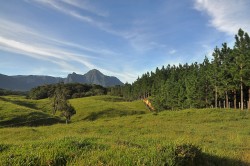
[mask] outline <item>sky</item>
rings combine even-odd
[[[155,71],[156,67],[160,68],[169,64],[174,65],[197,62],[201,63],[206,55],[212,60],[212,53],[214,48],[226,42],[233,48],[234,42],[234,37],[240,27],[250,34],[250,0],[244,0],[126,0],[0,0],[0,73],[8,75],[46,75],[62,77],[67,77],[68,74],[75,72],[79,74],[83,74],[92,69],[97,69],[106,75],[118,77],[123,83],[127,82],[131,83],[144,73],[148,71]]]

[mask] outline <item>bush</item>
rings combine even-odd
[[[182,166],[192,166],[199,165],[201,164],[202,154],[201,149],[198,147],[191,144],[184,144],[182,145],[171,145],[163,146],[158,149],[158,159],[157,163],[160,165],[171,166],[169,165]]]
[[[198,161],[198,158],[199,160],[201,156],[202,158],[202,153],[200,148],[194,145],[190,144],[183,144],[185,145],[180,145],[176,146],[174,151],[175,155],[175,163],[176,165],[185,166],[197,165]]]

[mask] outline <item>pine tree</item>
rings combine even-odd
[[[231,72],[230,67],[234,67],[230,65],[232,65],[232,53],[231,55],[232,50],[227,46],[227,43],[223,43],[222,46],[221,51],[221,55],[223,58],[221,70],[221,74],[222,80],[221,78],[222,88],[225,94],[225,105],[223,105],[227,108],[229,108],[229,94],[228,96],[229,91],[234,89],[233,78],[233,76]]]
[[[229,103],[233,100],[234,102],[234,108],[238,107],[236,101],[238,92],[240,92],[241,103],[240,108],[243,109],[243,102],[248,99],[248,109],[250,109],[250,39],[247,33],[240,29],[238,33],[235,37],[236,41],[233,49],[229,48],[226,43],[222,43],[222,48],[215,47],[213,54],[213,58],[210,62],[206,56],[202,64],[194,63],[190,65],[187,64],[176,66],[167,65],[165,68],[163,65],[162,69],[156,68],[156,72],[147,72],[137,79],[133,84],[129,86],[126,84],[121,88],[119,90],[119,94],[121,94],[125,97],[134,96],[131,98],[136,99],[143,98],[151,96],[156,107],[160,109],[171,109],[186,108],[190,107],[199,108],[207,107],[213,104],[216,108],[222,106],[222,100],[226,108],[230,107]],[[244,97],[244,96],[248,93],[248,97]]]
[[[239,29],[238,33],[235,37],[236,41],[235,43],[234,50],[236,57],[236,64],[238,68],[239,72],[240,90],[240,109],[243,110],[244,108],[244,95],[243,91],[244,85],[248,85],[249,79],[249,77],[247,77],[249,70],[249,61],[250,57],[249,53],[250,47],[250,40],[248,34],[246,33],[241,29]],[[250,90],[248,90],[249,92],[250,93]],[[250,94],[248,95],[250,96]]]
[[[220,79],[221,65],[220,54],[220,50],[216,45],[216,48],[214,50],[213,54],[212,54],[214,58],[213,58],[212,62],[211,73],[211,81],[214,87],[214,100],[215,108],[219,107],[218,106],[218,96],[220,80],[221,78]]]
[[[211,105],[212,101],[211,100],[213,94],[210,92],[212,92],[211,77],[211,63],[210,63],[208,58],[205,55],[205,58],[203,62],[200,66],[200,70],[199,75],[200,85],[201,85],[199,90],[203,93],[204,107],[207,108]]]

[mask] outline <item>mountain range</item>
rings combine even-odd
[[[68,75],[66,78],[48,76],[34,75],[25,75],[9,76],[1,74],[0,75],[0,88],[11,90],[20,91],[27,91],[37,86],[48,84],[53,84],[61,82],[68,83],[77,83],[94,84],[101,85],[105,87],[108,87],[118,85],[123,85],[123,83],[117,78],[113,76],[107,76],[95,69],[89,71],[85,74],[83,75],[74,73]]]

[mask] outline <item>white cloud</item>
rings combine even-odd
[[[51,37],[47,37],[52,35],[45,34],[47,35],[42,35],[46,32],[38,32],[38,31],[26,26],[16,23],[11,22],[3,19],[0,19],[1,24],[0,25],[0,33],[3,37],[17,39],[24,42],[29,42],[34,44],[37,43],[44,43],[48,45],[55,45],[65,47],[65,46],[79,49],[85,51],[102,55],[106,55],[110,56],[119,55],[119,53],[113,51],[105,48],[96,47],[84,46],[84,44],[73,43],[71,42],[58,39]],[[93,55],[88,57],[89,58],[95,58]]]
[[[44,29],[38,26],[35,28],[28,27],[29,24],[19,24],[9,21],[2,21],[0,17],[0,34],[1,38],[0,49],[11,52],[17,53],[34,58],[52,62],[67,70],[78,72],[73,64],[81,64],[88,68],[95,68],[100,70],[106,74],[109,75],[119,76],[122,80],[131,82],[135,80],[137,76],[134,71],[134,68],[137,68],[138,64],[133,64],[130,62],[137,58],[135,58],[130,55],[131,59],[127,60],[124,56],[117,58],[117,55],[121,55],[123,54],[105,48],[101,48],[97,45],[94,46],[88,43],[86,47],[83,43],[74,43],[56,38],[52,37],[57,34],[52,34],[50,29],[46,30],[50,33],[44,33]],[[145,53],[153,49],[160,49],[165,52],[167,51],[166,46],[159,41],[152,33],[153,25],[148,26],[142,23],[149,21],[147,19],[141,23],[131,23],[131,26],[118,29],[119,25],[109,24],[110,18],[97,17],[102,15],[107,17],[107,15],[98,9],[93,8],[89,8],[89,12],[82,11],[81,9],[87,8],[86,1],[74,0],[26,0],[31,4],[35,3],[44,7],[55,11],[65,16],[65,15],[75,19],[80,22],[86,24],[120,38],[125,40],[129,44],[129,48],[133,48],[135,53]],[[108,55],[114,58],[116,55],[116,59],[105,59],[102,55]],[[30,19],[29,23],[34,26],[36,25]],[[21,19],[16,21],[20,23]],[[121,65],[117,67],[117,64],[123,64]],[[84,5],[78,5],[82,3]],[[137,63],[141,63],[141,59],[140,61]]]
[[[67,63],[65,62],[70,59],[73,60],[75,59],[74,55],[70,55],[69,53],[54,49],[55,50],[50,50],[50,49],[33,46],[34,45],[24,43],[9,39],[3,38],[5,37],[0,36],[0,49],[4,50],[5,51],[17,53],[34,58],[42,60],[46,60],[56,64],[62,67],[63,68],[70,70],[75,69],[74,67]],[[85,64],[88,68],[88,64],[89,63]]]
[[[91,48],[82,46],[78,44],[64,41],[49,37],[45,36],[29,27],[1,19],[0,20],[1,21],[0,28],[0,50],[16,53],[34,58],[36,59],[48,61],[60,66],[61,69],[68,71],[74,71],[76,72],[81,71],[75,67],[70,63],[74,61],[79,64],[79,63],[83,65],[89,69],[98,68],[98,67],[89,61],[92,59],[96,61],[100,61],[103,59],[99,56],[102,54],[112,55],[117,54],[110,50],[99,48],[100,49],[95,48]],[[74,52],[69,49],[62,49],[66,46],[70,48],[75,48],[99,54],[95,56],[91,55],[87,55],[83,53],[78,53]]]
[[[250,32],[250,21],[249,17],[250,13],[250,1],[248,0],[195,0],[195,8],[199,11],[204,12],[210,16],[210,25],[214,27],[220,31],[224,32],[230,35],[232,35],[236,34],[239,28],[241,28],[246,31]]]
[[[104,73],[108,75],[111,75],[118,76],[123,80],[131,81],[135,76],[128,73],[123,72],[121,73],[117,73],[100,67],[95,65],[90,62],[85,58],[84,58],[79,55],[72,53],[56,49],[56,48],[51,49],[39,47],[32,46],[32,45],[19,42],[12,40],[7,39],[0,36],[0,49],[6,51],[20,54],[34,58],[51,62],[58,65],[59,66],[66,72],[73,71],[78,72],[82,72],[77,68],[72,65],[71,64],[72,61],[79,63],[85,66],[89,69],[97,69]]]
[[[2,19],[0,19],[1,22],[0,27],[0,50],[15,53],[33,58],[40,60],[47,61],[56,64],[60,68],[60,72],[68,73],[73,71],[79,73],[83,73],[82,69],[77,68],[73,63],[80,64],[84,66],[88,69],[97,69],[103,72],[108,75],[119,76],[120,80],[132,82],[134,80],[134,76],[125,72],[114,72],[114,67],[109,70],[105,67],[101,67],[94,62],[102,62],[104,58],[108,58],[100,55],[110,55],[111,57],[120,54],[104,48],[96,48],[86,47],[81,45],[77,43],[73,43],[57,39],[52,37],[44,36],[42,31],[37,31],[29,27]],[[96,53],[96,55],[91,55],[85,54],[82,50],[91,52],[92,53]],[[39,70],[38,74],[42,74],[43,70]],[[76,49],[74,48],[80,49],[80,51],[71,51]],[[45,74],[49,72],[43,73]]]
[[[177,51],[174,49],[173,49],[169,51],[169,54],[175,54]]]

